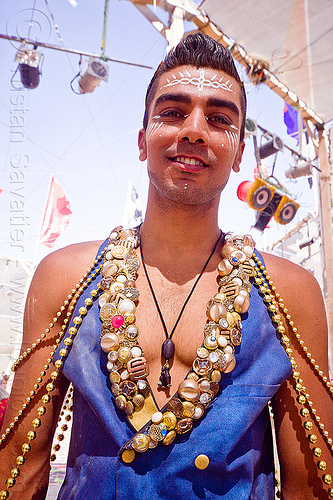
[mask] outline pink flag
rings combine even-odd
[[[52,176],[46,203],[46,205],[38,243],[51,247],[55,244],[55,241],[61,233],[67,226],[69,223],[70,216],[72,213],[69,202],[62,187],[57,183]]]

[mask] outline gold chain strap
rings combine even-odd
[[[59,427],[61,431],[57,436],[57,443],[53,445],[53,451],[56,453],[52,453],[50,457],[50,461],[53,462],[56,460],[56,454],[61,448],[61,444],[64,440],[65,437],[64,434],[69,428],[69,423],[72,418],[71,414],[73,411],[73,392],[74,388],[72,382],[67,391],[63,405],[60,414],[58,421],[57,429],[55,430],[55,436]]]
[[[100,265],[93,273],[93,270],[97,265],[104,255],[106,249],[104,249],[77,284],[62,306],[56,316],[56,320],[60,317],[68,304],[68,309],[63,324],[50,354],[37,381],[22,407],[9,425],[5,432],[1,437],[0,444],[1,448],[23,414],[25,409],[29,406],[49,368],[55,352],[58,347],[65,332],[78,300],[85,289],[99,273],[102,266]],[[50,394],[55,388],[55,381],[59,375],[59,371],[63,364],[63,360],[68,354],[67,348],[62,348],[59,352],[61,358],[54,363],[56,369],[50,374],[50,380],[46,386],[46,394],[42,396],[41,400],[43,405],[37,408],[37,417],[32,420],[32,430],[28,431],[27,436],[27,441],[21,447],[22,453],[16,457],[15,464],[11,471],[11,475],[6,481],[6,487],[11,488],[16,484],[16,480],[20,473],[20,466],[24,464],[26,460],[26,455],[31,449],[31,443],[36,437],[36,430],[41,426],[42,422],[41,417],[47,412],[45,407],[51,400]],[[88,311],[87,308],[93,304],[93,298],[98,295],[98,290],[91,290],[91,297],[85,299],[85,307],[81,307],[79,310],[80,315],[73,318],[73,322],[76,326],[68,329],[69,336],[64,339],[64,343],[66,347],[70,347],[77,332],[77,326],[82,323],[82,316],[86,315]],[[38,340],[20,356],[13,367],[13,371],[29,356],[46,337],[43,333],[39,343]],[[9,491],[5,489],[0,492],[0,500],[6,500],[9,496]],[[46,333],[54,326],[55,318],[53,318],[53,323],[50,323]]]
[[[286,307],[282,298],[274,285],[263,264],[255,254],[253,257],[256,263],[256,269],[257,275],[255,279],[255,283],[259,288],[260,293],[261,293],[270,313],[272,313],[272,321],[277,324],[276,329],[280,337],[281,342],[292,365],[292,377],[295,382],[293,387],[297,395],[296,400],[301,407],[300,412],[303,422],[304,429],[307,431],[309,443],[313,445],[312,452],[315,457],[320,459],[317,463],[317,467],[322,474],[322,481],[325,486],[332,484],[332,475],[326,472],[327,467],[327,463],[321,459],[322,454],[322,449],[316,445],[318,438],[313,431],[315,421],[324,439],[331,454],[333,450],[332,438],[328,436],[328,431],[325,430],[325,426],[313,405],[313,403],[305,388],[293,354],[289,337],[287,335],[279,310],[282,312],[293,331],[297,340],[305,353],[308,362],[313,368],[317,374],[325,388],[329,393],[332,398],[333,388],[329,380],[320,369],[315,360],[304,343]],[[328,497],[333,499],[333,488],[328,488]]]

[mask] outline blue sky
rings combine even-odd
[[[73,212],[69,226],[58,239],[54,249],[79,241],[106,238],[111,228],[122,223],[128,183],[132,181],[139,194],[143,207],[146,201],[147,183],[146,166],[138,160],[137,145],[137,134],[142,122],[145,91],[154,71],[117,63],[109,62],[109,82],[103,82],[92,94],[77,95],[70,89],[70,82],[79,70],[79,57],[43,48],[44,58],[40,83],[35,90],[21,90],[17,74],[14,88],[10,81],[18,63],[13,62],[19,44],[0,39],[0,147],[0,187],[4,190],[0,196],[0,254],[16,258],[39,260],[51,250],[36,243],[42,217],[50,175],[54,176],[65,190]],[[104,1],[89,2],[81,0],[74,9],[67,0],[13,0],[9,2],[1,0],[0,33],[27,36],[34,6],[33,22],[30,28],[30,38],[36,36],[42,41],[91,52],[100,53],[103,22]],[[130,2],[112,0],[110,4],[105,54],[111,57],[156,67],[165,55],[166,41]],[[249,232],[254,220],[254,211],[236,197],[237,186],[244,180],[252,180],[255,163],[251,139],[248,139],[240,173],[233,175],[223,195],[219,217],[221,229],[241,233]],[[296,148],[295,141],[287,137],[286,128],[283,122],[283,101],[263,85],[258,88],[247,82],[246,86],[249,102],[248,116],[257,120],[260,125],[277,134],[292,147]],[[283,175],[292,162],[289,153],[279,154],[275,174],[284,185],[297,197],[302,206],[292,224],[286,227],[278,226],[274,221],[262,236],[256,229],[251,231],[259,245],[279,239],[312,210],[314,195],[305,179],[292,183]],[[20,218],[13,218],[11,201],[19,196],[23,203]],[[22,240],[20,245],[14,245],[12,230],[21,229]],[[52,17],[56,20],[62,41],[55,29]],[[16,161],[17,176],[13,178],[13,165]],[[156,14],[165,18],[165,13],[158,8]],[[245,71],[241,69],[242,77],[246,78]]]

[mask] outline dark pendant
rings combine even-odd
[[[175,350],[175,346],[173,341],[171,341],[173,340],[169,338],[165,340],[162,345],[162,355],[164,359],[170,359],[173,357]]]
[[[158,385],[163,388],[170,387],[171,385],[171,377],[168,365],[166,364],[162,366],[161,373],[159,380]]]

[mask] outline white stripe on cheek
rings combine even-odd
[[[226,135],[228,139],[230,149],[232,149],[232,151],[235,151],[237,146],[238,138],[236,133],[232,131],[225,131]]]
[[[147,129],[147,136],[149,137],[153,134],[159,130],[163,123],[161,122],[155,122],[150,124]]]
[[[233,139],[234,145],[234,149],[236,149],[238,140],[238,136],[237,136],[236,132],[230,132],[231,135]]]
[[[232,147],[231,140],[230,138],[229,131],[225,131],[228,141],[230,150]]]

